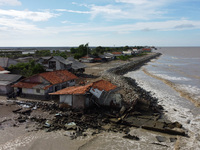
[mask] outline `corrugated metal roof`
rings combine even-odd
[[[22,76],[21,75],[9,74],[0,74],[0,81],[4,81],[15,82],[21,78]]]
[[[15,60],[5,57],[0,57],[0,66],[2,66],[4,68],[9,67],[11,65],[16,65],[18,62]]]
[[[64,59],[63,57],[59,56],[54,56],[51,58],[53,58],[57,60],[66,65],[72,64],[72,62]]]
[[[77,69],[86,68],[87,66],[83,63],[77,61],[73,61],[72,64],[72,68],[76,70]]]

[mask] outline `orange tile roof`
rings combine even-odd
[[[117,86],[112,84],[111,82],[104,80],[100,80],[98,81],[93,83],[92,87],[95,88],[99,89],[100,90],[109,91],[114,89],[118,87]]]
[[[75,95],[84,94],[88,91],[89,91],[89,90],[92,85],[92,83],[84,86],[75,86],[66,88],[58,91],[54,93],[50,93],[50,95],[66,95],[64,94],[69,95],[73,95],[71,94]]]
[[[39,76],[41,76],[48,81],[53,84],[57,84],[71,80],[73,80],[79,78],[70,72],[66,70],[56,70],[58,71],[48,72],[47,72],[39,74]]]
[[[19,82],[15,84],[11,87],[25,88],[32,88],[40,84],[38,83],[31,83],[23,82]]]
[[[143,50],[147,51],[151,51],[151,49],[149,48],[143,48]]]
[[[41,73],[37,75],[33,75],[36,76],[40,76],[44,78],[46,80],[50,82],[50,85],[45,86],[43,89],[47,89],[52,86],[52,85],[61,83],[71,80],[77,79],[78,77],[71,73],[66,70],[59,70],[57,71]],[[23,81],[27,81],[25,80],[30,78],[25,78],[27,79],[24,79],[17,83],[13,85],[13,87],[26,88],[32,88],[38,85],[42,84],[43,83],[25,82]]]
[[[0,66],[0,71],[4,71],[5,69],[4,68]]]
[[[95,82],[94,82],[84,86],[75,86],[66,88],[58,91],[54,93],[50,93],[50,95],[75,95],[84,94],[88,91],[89,91],[91,87],[96,88],[100,90],[109,91],[114,89],[118,87],[109,82],[104,80],[100,80]]]
[[[117,54],[122,54],[122,52],[112,52],[112,54],[116,55]]]

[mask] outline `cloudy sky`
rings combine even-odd
[[[127,46],[142,45],[165,46],[200,46],[200,0],[75,0],[0,0],[0,46],[77,46],[81,44],[89,43],[90,46]]]

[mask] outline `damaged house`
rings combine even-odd
[[[75,84],[75,80],[79,78],[78,77],[66,70],[59,70],[51,72],[46,72],[42,73],[26,78],[15,84],[13,86],[18,93],[18,95],[29,96],[30,96],[33,98],[49,99],[49,93],[51,93],[67,87],[76,85]]]
[[[86,108],[94,104],[102,106],[119,107],[121,107],[121,96],[122,95],[114,93],[118,90],[117,86],[116,86],[109,82],[104,80],[100,80],[83,86],[79,86],[69,87],[53,93],[50,93],[50,95],[59,95],[59,99],[60,103],[64,103],[67,104],[73,108]]]

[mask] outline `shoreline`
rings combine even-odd
[[[138,85],[135,81],[134,79],[128,77],[122,76],[128,72],[133,71],[139,69],[148,62],[159,57],[159,56],[163,54],[159,53],[153,53],[151,54],[146,56],[142,56],[142,58],[136,60],[132,60],[132,61],[122,65],[109,69],[105,71],[101,74],[102,77],[108,80],[114,84],[120,87],[126,91],[128,91],[127,92],[123,94],[124,101],[128,102],[130,105],[130,103],[133,104],[134,107],[142,96],[146,101],[146,103],[144,100],[142,103],[153,106],[153,105],[156,106],[157,100],[157,99],[151,96],[149,92],[146,91],[140,87]],[[151,104],[148,102],[147,101],[148,99],[151,103]],[[158,107],[161,108],[161,106]]]

